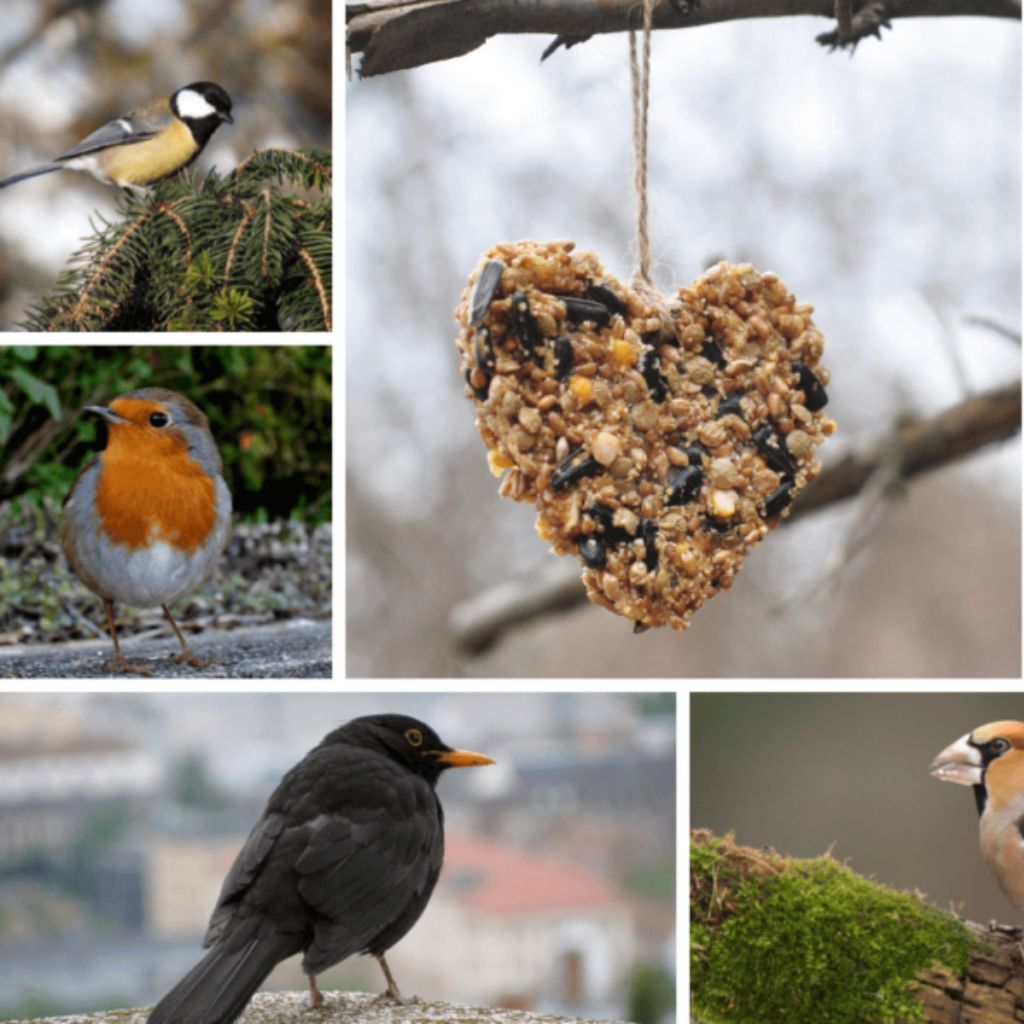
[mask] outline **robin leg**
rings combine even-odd
[[[213,662],[209,660],[200,658],[192,652],[178,626],[166,605],[161,605],[162,609],[167,619],[171,625],[181,645],[182,651],[175,659],[179,664],[192,666],[201,669],[209,666]]]
[[[154,673],[147,668],[133,664],[123,657],[120,650],[114,615],[114,605],[112,601],[104,599],[103,603],[107,614],[108,628],[113,642],[114,652],[114,657],[106,666],[109,671],[150,676]]]
[[[310,1010],[318,1010],[324,1005],[324,998],[322,993],[319,989],[314,974],[309,974],[308,977],[311,999]]]
[[[387,982],[387,990],[373,1000],[373,1005],[388,1002],[404,1005],[417,1002],[417,997],[406,998],[402,996],[383,954],[372,954],[380,965]]]

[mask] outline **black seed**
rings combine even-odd
[[[606,530],[611,530],[613,523],[613,511],[610,507],[600,503],[596,503],[582,513],[592,518],[598,525]]]
[[[612,289],[604,285],[591,283],[587,290],[588,297],[603,305],[614,314],[618,314],[624,318],[628,315],[627,307]]]
[[[489,392],[488,385],[481,388],[474,387],[471,382],[472,369],[467,368],[464,375],[467,384],[472,390],[478,400],[483,401],[487,399]]]
[[[743,414],[739,395],[733,394],[719,401],[716,418],[720,418],[727,415],[735,415],[742,418]]]
[[[684,505],[695,498],[699,492],[703,479],[704,474],[698,463],[684,467],[680,467],[670,471],[669,476],[670,491],[665,503],[669,506]]]
[[[592,322],[599,326],[603,326],[610,321],[612,313],[604,303],[573,296],[563,295],[559,296],[565,304],[567,319],[576,324],[588,321]]]
[[[716,338],[712,338],[704,343],[701,350],[701,355],[706,359],[713,363],[724,365],[725,359],[719,342]]]
[[[552,475],[550,483],[553,490],[559,491],[564,489],[576,481],[603,469],[600,463],[587,453],[586,449],[581,447],[576,449],[567,456]]]
[[[774,432],[770,426],[764,425],[753,431],[753,440],[758,450],[762,455],[770,468],[787,476],[794,476],[797,471],[797,466],[779,436]]]
[[[583,513],[592,518],[602,533],[604,541],[608,544],[614,546],[629,542],[634,538],[624,528],[614,525],[613,520],[614,514],[611,508],[601,503],[596,503]]]
[[[812,412],[820,411],[828,402],[827,392],[814,372],[802,362],[795,362],[792,369],[799,375],[799,387],[805,394],[805,407]]]
[[[666,344],[676,348],[680,348],[680,343],[678,338],[674,333],[663,337],[660,331],[651,331],[641,336],[641,340],[647,345],[652,347],[656,347],[662,344]]]
[[[500,283],[502,273],[505,267],[504,263],[499,260],[489,260],[479,274],[471,292],[470,301],[470,326],[475,327],[479,324],[485,315]]]
[[[695,443],[683,449],[689,460],[690,466],[702,466],[704,459],[710,457],[708,450],[699,442]]]
[[[732,524],[728,521],[720,521],[712,517],[707,516],[702,519],[701,528],[704,532],[709,532],[726,533],[732,528]]]
[[[605,548],[601,541],[594,537],[588,537],[579,544],[579,552],[586,565],[594,569],[603,568],[606,564],[607,557]]]
[[[658,354],[653,350],[648,350],[642,357],[640,369],[654,400],[658,402],[664,401],[667,394],[667,382],[658,369],[660,361]]]
[[[510,314],[514,334],[528,353],[533,353],[541,343],[542,337],[538,326],[530,311],[529,299],[524,292],[516,292],[511,296],[510,307]]]
[[[792,489],[794,481],[786,478],[777,489],[769,495],[765,502],[765,517],[769,518],[779,514],[793,499]]]
[[[566,336],[559,336],[554,343],[555,371],[558,380],[564,381],[571,371],[573,364],[573,348],[570,339]]]
[[[490,330],[485,326],[480,326],[475,333],[473,347],[475,361],[477,369],[489,376],[493,374],[496,365],[494,348]]]
[[[638,635],[647,631],[651,628],[648,624],[638,620],[633,622],[633,630],[634,635]]]
[[[643,540],[645,548],[645,564],[649,571],[653,571],[658,566],[658,552],[655,541],[658,531],[658,526],[652,519],[645,518],[640,521],[640,535]]]
[[[719,393],[713,385],[706,385],[701,387],[701,392],[705,397],[712,398],[717,397]]]

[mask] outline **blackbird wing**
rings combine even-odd
[[[432,787],[425,780],[382,758],[348,770],[344,801],[317,818],[294,868],[299,875],[298,891],[304,903],[315,912],[314,936],[303,963],[308,972],[316,973],[354,953],[367,951],[375,939],[406,915],[411,928],[434,888],[443,858],[443,827],[440,807]]]
[[[286,821],[284,814],[267,811],[253,829],[231,867],[224,881],[204,939],[204,948],[213,945],[222,935],[234,916],[240,901],[249,889],[285,827]]]

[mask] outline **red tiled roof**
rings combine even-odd
[[[618,901],[618,896],[613,887],[577,865],[534,855],[496,842],[451,832],[446,835],[446,848],[442,882],[446,889],[468,908],[486,913],[509,914],[600,908]]]

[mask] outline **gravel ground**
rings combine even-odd
[[[273,623],[296,618],[329,620],[331,613],[331,523],[312,527],[297,521],[235,525],[217,574],[204,587],[173,605],[172,613],[188,637],[204,630],[219,630]],[[0,506],[0,649],[3,645],[61,643],[71,640],[108,638],[101,601],[73,576],[59,548],[56,509],[49,507],[16,513],[10,503]],[[133,609],[117,605],[119,635],[125,639],[150,634],[163,636],[169,629],[159,609]]]
[[[325,993],[325,1005],[319,1013],[310,1012],[308,992],[259,993],[239,1019],[237,1024],[309,1024],[318,1020],[372,1024],[485,1024],[608,1024],[617,1023],[536,1014],[511,1010],[472,1007],[436,1002],[419,1002],[403,1006],[391,1004],[373,1005],[375,996],[358,993]],[[149,1010],[114,1010],[95,1014],[45,1019],[47,1024],[145,1024]],[[12,1024],[30,1024],[23,1021]]]

